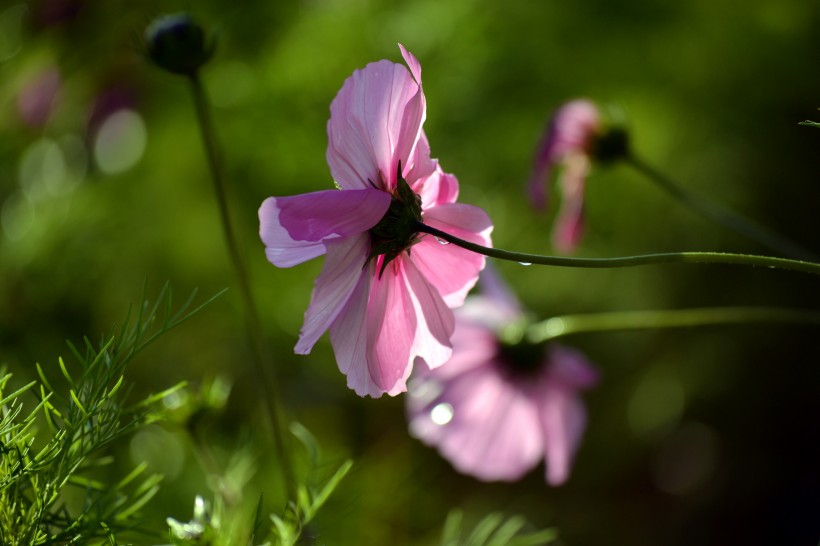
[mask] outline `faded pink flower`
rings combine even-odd
[[[505,345],[498,337],[503,328],[521,326],[524,317],[516,300],[499,281],[491,281],[493,287],[490,293],[470,298],[457,312],[452,357],[446,364],[434,370],[418,370],[410,382],[406,401],[410,433],[434,448],[460,472],[487,481],[511,481],[519,479],[545,458],[546,464],[546,481],[551,485],[560,485],[566,481],[586,423],[586,412],[578,394],[597,383],[597,372],[580,352],[558,344],[540,345],[525,344]],[[486,271],[482,276],[482,284],[488,279]]]
[[[589,100],[579,99],[567,103],[559,108],[550,122],[537,151],[528,187],[531,199],[536,208],[545,209],[547,202],[546,184],[555,168],[562,168],[559,181],[562,198],[562,204],[554,225],[552,237],[554,247],[564,253],[572,252],[580,242],[584,229],[583,205],[585,180],[590,168],[592,147],[601,128],[601,122],[597,107]]]
[[[430,158],[429,144],[422,128],[427,109],[421,83],[421,68],[416,58],[400,46],[408,68],[385,60],[369,64],[349,77],[331,104],[327,158],[337,189],[265,200],[259,211],[260,233],[269,261],[280,267],[290,267],[326,253],[323,270],[317,278],[295,352],[306,355],[328,328],[339,369],[347,376],[348,386],[362,396],[394,395],[406,390],[406,380],[417,358],[433,369],[450,358],[454,318],[451,308],[462,304],[485,262],[484,257],[416,232],[417,220],[481,245],[490,245],[491,221],[481,208],[455,203],[458,192],[457,177],[443,172],[436,160]]]

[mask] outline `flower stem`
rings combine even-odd
[[[711,252],[685,252],[665,253],[609,258],[580,258],[548,256],[515,252],[485,247],[459,238],[423,223],[418,223],[417,230],[466,249],[489,257],[506,260],[528,265],[533,264],[563,267],[590,268],[609,268],[628,267],[668,263],[714,263],[756,266],[818,274],[820,274],[820,263],[789,259],[755,255]]]
[[[712,325],[767,323],[790,323],[820,326],[820,313],[798,309],[753,307],[715,307],[672,310],[610,312],[567,315],[554,317],[531,325],[527,328],[526,337],[531,343],[538,343],[573,334],[592,332],[671,328],[681,328]]]
[[[664,190],[683,204],[689,207],[703,217],[739,234],[757,242],[767,248],[783,256],[799,260],[820,261],[820,257],[808,250],[786,238],[781,236],[737,213],[703,197],[692,193],[683,186],[663,174],[634,154],[629,154],[624,157],[625,162]]]
[[[289,443],[283,427],[276,379],[273,374],[274,366],[269,357],[269,352],[264,350],[263,336],[258,312],[255,305],[250,285],[249,276],[233,230],[218,151],[217,142],[210,114],[209,105],[204,88],[196,72],[189,78],[198,121],[219,209],[225,241],[239,286],[244,308],[252,356],[253,366],[260,400],[266,401],[270,426],[288,497],[291,501],[296,499],[296,491],[292,463],[290,457]]]

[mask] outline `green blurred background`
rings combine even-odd
[[[290,417],[308,426],[322,445],[329,471],[348,456],[357,464],[315,526],[323,544],[433,544],[449,508],[464,507],[469,522],[495,509],[524,515],[536,526],[558,526],[565,544],[816,544],[820,531],[817,329],[793,326],[735,326],[672,331],[586,334],[564,340],[584,351],[602,370],[602,384],[588,395],[589,426],[570,481],[559,489],[546,487],[541,466],[518,484],[485,484],[463,476],[406,433],[402,398],[360,399],[346,388],[326,338],[305,358],[292,353],[320,260],[283,271],[267,263],[257,235],[257,208],[264,198],[331,188],[324,155],[329,102],[352,71],[380,58],[402,61],[396,43],[401,42],[421,60],[428,105],[426,128],[434,155],[461,181],[461,201],[483,206],[494,220],[497,247],[547,253],[556,200],[547,216],[531,212],[524,189],[536,143],[552,110],[566,99],[587,96],[627,117],[637,152],[699,194],[708,195],[820,253],[818,229],[820,131],[796,123],[820,117],[820,78],[816,75],[820,41],[820,4],[804,0],[564,1],[414,0],[308,0],[297,2],[4,0],[0,12],[0,356],[21,382],[33,378],[35,361],[54,371],[67,339],[100,338],[122,320],[147,283],[151,295],[169,280],[180,300],[197,287],[203,296],[231,287],[215,304],[150,348],[127,372],[137,394],[220,376],[234,383],[229,405],[199,427],[222,464],[251,437],[260,476],[245,491],[254,503],[259,490],[278,491],[277,470],[254,391],[240,301],[228,259],[188,90],[182,81],[148,65],[141,56],[142,30],[157,15],[185,9],[219,37],[218,53],[204,74],[225,159],[233,211]],[[723,266],[656,266],[625,270],[558,270],[503,263],[497,265],[528,307],[541,317],[565,313],[748,304],[820,308],[818,280],[807,275]],[[684,209],[626,166],[595,169],[588,185],[588,234],[578,255],[596,257],[679,250],[765,251]],[[198,463],[182,426],[151,427],[117,450],[119,465],[146,458],[167,480],[149,510],[149,525],[163,533],[165,516],[189,520],[194,494],[209,496],[208,473]]]

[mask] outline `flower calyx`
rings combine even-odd
[[[409,252],[410,247],[417,242],[418,231],[417,226],[422,220],[421,198],[410,187],[402,175],[401,162],[398,163],[396,188],[392,195],[392,199],[387,211],[380,221],[370,230],[371,240],[371,246],[368,260],[384,256],[379,273],[380,278],[388,264],[405,251]]]

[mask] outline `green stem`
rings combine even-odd
[[[674,310],[610,312],[568,315],[555,317],[530,325],[526,331],[526,339],[534,344],[573,334],[592,332],[671,328],[682,328],[713,325],[768,323],[788,323],[820,326],[820,313],[795,309],[755,307],[717,307]]]
[[[617,268],[669,263],[705,263],[746,265],[820,274],[820,263],[789,259],[755,255],[709,252],[685,252],[665,253],[609,258],[580,258],[548,256],[515,252],[486,247],[464,240],[425,224],[419,222],[416,227],[418,232],[426,233],[463,248],[489,257],[516,262],[527,265],[533,264],[563,267],[590,268]]]
[[[687,206],[705,218],[739,234],[757,242],[765,247],[786,257],[802,260],[819,261],[820,257],[799,245],[781,236],[733,211],[705,198],[692,193],[684,187],[655,169],[635,155],[629,154],[623,158],[629,165],[645,176],[683,204]]]
[[[234,234],[228,205],[226,187],[223,179],[215,133],[210,115],[209,104],[199,76],[195,73],[189,79],[198,121],[210,171],[220,215],[225,241],[239,286],[244,307],[255,375],[259,398],[266,402],[271,430],[273,434],[276,452],[280,465],[289,499],[296,500],[296,490],[288,440],[283,427],[276,379],[273,374],[274,364],[269,357],[269,351],[265,351],[261,324],[251,289],[248,272]]]

